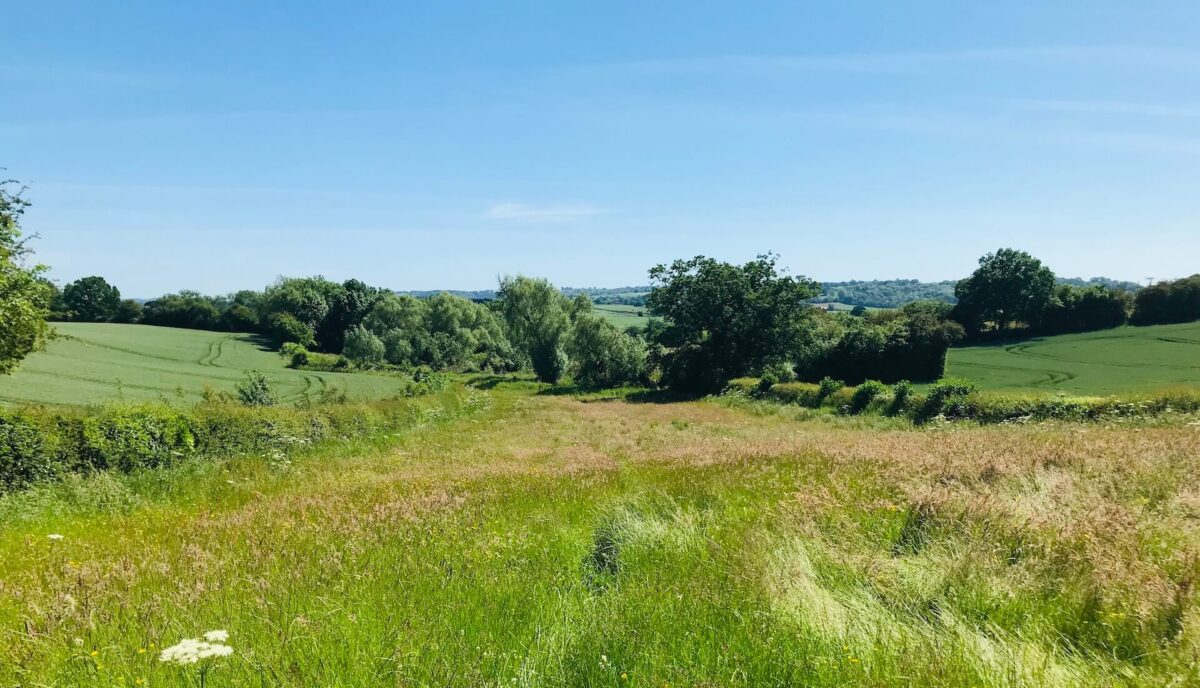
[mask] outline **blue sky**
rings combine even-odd
[[[3,2],[5,25],[0,72],[0,167],[30,185],[26,229],[41,235],[34,247],[59,281],[100,273],[137,298],[189,287],[212,293],[264,285],[279,275],[323,274],[403,289],[491,287],[499,274],[523,272],[571,286],[640,284],[652,264],[701,253],[739,262],[771,249],[794,272],[825,280],[909,277],[950,280],[968,273],[980,254],[1006,245],[1029,250],[1064,276],[1171,277],[1200,272],[1200,7],[1192,2],[577,3]]]

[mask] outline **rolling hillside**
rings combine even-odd
[[[1023,389],[1101,395],[1182,385],[1200,386],[1200,322],[1186,324],[1120,328],[1093,332],[1031,339],[1013,343],[952,349],[948,354],[947,375],[975,380],[981,389]]]
[[[193,403],[200,400],[204,385],[231,392],[247,369],[264,371],[283,400],[296,400],[305,392],[317,396],[326,387],[342,389],[355,399],[386,397],[394,394],[400,385],[398,378],[364,373],[335,373],[289,370],[277,354],[256,341],[252,335],[130,325],[91,323],[61,323],[54,326],[60,336],[49,343],[45,351],[32,354],[11,377],[0,378],[0,403],[86,404],[120,400],[131,401],[165,400],[171,402]]]

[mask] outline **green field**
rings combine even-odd
[[[1059,391],[1076,394],[1105,395],[1183,385],[1200,386],[1200,322],[1186,324],[1120,328],[1095,332],[1032,339],[1014,343],[953,349],[948,354],[947,375],[973,380],[983,389],[1005,389]]]
[[[643,306],[635,306],[615,304],[600,304],[592,306],[595,312],[617,326],[623,329],[632,326],[641,328],[646,326],[649,319],[647,309]]]
[[[461,392],[467,400],[403,431],[310,447],[287,461],[251,454],[124,474],[104,471],[0,498],[0,686],[296,687],[459,686],[567,687],[808,686],[815,688],[1058,688],[1200,686],[1200,634],[1199,432],[1185,424],[1018,425],[915,429],[894,419],[753,412],[710,401],[648,404],[541,394],[531,383],[502,383]],[[182,668],[158,661],[162,649],[217,628],[227,632],[233,655]]]
[[[250,335],[134,325],[91,323],[62,323],[54,325],[59,337],[49,342],[46,350],[30,355],[12,376],[0,378],[0,402],[11,403],[88,404],[120,400],[129,401],[163,400],[190,404],[200,400],[204,385],[231,392],[248,369],[259,369],[267,375],[282,400],[293,401],[306,392],[316,396],[325,388],[343,389],[353,399],[381,398],[394,394],[400,386],[398,378],[364,373],[336,373],[293,370],[286,367],[281,357]]]

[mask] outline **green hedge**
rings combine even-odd
[[[1079,421],[1126,417],[1150,417],[1172,412],[1187,413],[1200,412],[1200,390],[1183,388],[1119,397],[1088,397],[1057,394],[1025,394],[976,391],[970,381],[946,379],[918,392],[909,384],[902,382],[890,387],[874,382],[865,383],[856,388],[843,388],[830,392],[832,385],[826,385],[824,396],[820,385],[809,383],[783,383],[764,385],[756,378],[740,378],[729,383],[726,394],[814,408],[827,408],[850,414],[869,412],[907,416],[917,423],[924,423],[935,418],[974,420],[983,423],[995,423],[1053,419]]]
[[[228,404],[202,404],[188,410],[161,405],[114,406],[91,409],[56,409],[50,408],[0,409],[0,492],[15,490],[35,483],[55,479],[67,473],[107,470],[129,471],[167,466],[186,460],[276,450],[282,451],[332,439],[360,437],[410,427],[436,414],[458,410],[465,403],[462,391],[454,390],[430,397],[303,408],[251,408]]]

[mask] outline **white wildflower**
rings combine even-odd
[[[50,540],[55,541],[59,541],[64,539],[63,535],[55,533],[56,534],[50,534],[47,536]]]
[[[196,664],[201,661],[212,658],[227,657],[233,653],[233,648],[220,642],[228,639],[228,633],[224,631],[213,631],[205,634],[206,640],[192,639],[185,639],[161,652],[159,658],[161,662],[174,664],[182,666]]]

